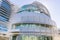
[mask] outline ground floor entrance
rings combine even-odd
[[[12,35],[12,40],[53,40],[53,37],[51,36],[39,35],[41,36],[31,35],[14,35],[13,37]]]

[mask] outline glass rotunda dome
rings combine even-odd
[[[39,9],[35,6],[31,4],[26,5],[22,6],[18,13],[21,12],[25,11],[32,12],[40,12]]]
[[[48,10],[43,4],[34,2],[35,3],[25,5],[20,8],[18,12],[19,13],[24,11],[31,12],[43,13],[49,16],[50,17],[49,11]]]

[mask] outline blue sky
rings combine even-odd
[[[50,13],[52,20],[54,20],[56,23],[58,28],[60,28],[60,0],[11,0],[9,1],[13,3],[11,4],[14,4],[20,7],[23,5],[32,3],[34,1],[39,1],[40,2],[47,7]]]

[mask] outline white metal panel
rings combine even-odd
[[[29,12],[23,12],[15,14],[12,16],[12,17],[10,21],[12,24],[19,23],[35,23],[44,24],[53,25],[52,22],[51,18],[48,16],[42,13]]]

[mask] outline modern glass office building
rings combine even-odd
[[[0,5],[0,21],[4,21],[5,22],[9,20],[9,18],[11,11],[11,7],[8,1],[6,0],[1,0]]]
[[[8,29],[7,27],[7,23],[8,23],[11,12],[11,7],[10,3],[6,0],[0,0],[0,39],[2,40],[1,36],[5,37],[7,33]],[[3,39],[5,40],[4,37]]]
[[[33,3],[22,6],[17,13],[13,15],[11,19],[10,18],[11,25],[10,34],[11,32],[10,39],[11,40],[53,40],[53,35],[57,34],[56,33],[56,30],[54,29],[56,26],[55,22],[51,19],[50,14],[47,8],[42,4],[38,2],[33,2]]]

